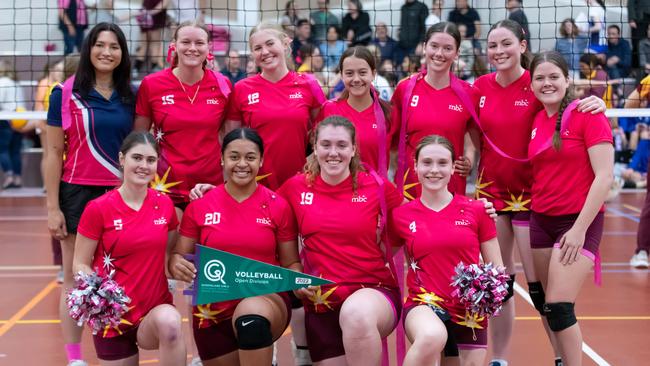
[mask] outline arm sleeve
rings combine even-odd
[[[52,91],[50,95],[49,101],[49,105],[47,117],[47,124],[51,126],[58,127],[62,127],[61,107],[62,101],[62,91],[60,86],[56,86]]]
[[[404,245],[404,241],[401,236],[400,226],[400,222],[397,214],[397,210],[393,210],[389,216],[388,223],[388,239],[392,247],[399,247]]]
[[[196,215],[196,201],[192,201],[187,207],[185,211],[181,221],[179,233],[184,236],[190,238],[199,239],[200,233],[200,228],[198,224],[195,219]]]
[[[480,201],[473,201],[477,219],[478,235],[479,243],[483,243],[496,237],[497,236],[496,229],[496,225],[493,219],[489,217],[485,211],[484,204]]]
[[[179,221],[177,216],[176,211],[170,198],[169,201],[170,213],[170,217],[168,227],[168,231],[173,231],[177,229],[179,225]]]
[[[278,242],[290,241],[291,240],[296,240],[298,235],[296,221],[291,208],[287,202],[283,198],[279,197],[277,198],[278,204],[278,209],[276,214],[278,226],[276,236]]]
[[[238,97],[240,93],[240,88],[237,86],[242,83],[238,83],[233,89],[232,93],[230,95],[227,110],[227,120],[244,122],[241,116],[241,112]]]
[[[152,117],[151,108],[151,103],[149,103],[148,78],[144,78],[138,90],[136,101],[136,114],[141,116],[150,118]]]
[[[393,95],[391,99],[391,106],[392,104],[390,121],[391,125],[390,130],[390,134],[392,137],[391,149],[397,149],[399,143],[401,123],[402,123],[401,119],[402,109],[405,106],[402,106],[402,96],[404,88],[404,83],[408,83],[407,79],[403,79],[397,86]]]
[[[584,130],[583,133],[585,145],[588,148],[600,143],[605,142],[613,143],[612,131],[608,120],[602,112],[595,115],[587,114],[583,116],[585,121],[582,126]]]
[[[402,196],[393,183],[387,180],[384,180],[384,193],[387,205],[388,212],[391,212],[395,208],[401,205],[403,198]]]
[[[82,214],[78,225],[77,232],[92,240],[98,240],[101,238],[103,231],[103,219],[100,206],[99,208],[95,201],[91,201],[85,208]]]

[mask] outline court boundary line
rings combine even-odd
[[[21,308],[4,324],[0,328],[0,337],[7,333],[16,323],[30,311],[44,298],[55,288],[59,286],[56,280],[52,280],[38,293],[33,297]]]
[[[590,358],[599,366],[612,366],[592,348],[583,341],[582,344],[582,352],[586,354]],[[514,285],[514,289],[530,306],[534,308],[533,303],[529,295],[519,284],[515,282]]]
[[[639,218],[626,213],[618,209],[610,207],[608,207],[605,209],[609,212],[619,216],[620,217],[626,218],[637,223],[641,222]]]

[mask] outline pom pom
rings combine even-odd
[[[75,276],[75,287],[68,291],[66,301],[69,311],[70,316],[81,326],[86,322],[90,327],[94,335],[108,327],[116,327],[120,324],[122,316],[129,310],[128,304],[131,300],[125,293],[123,288],[112,279],[114,272],[112,272],[106,277],[102,277],[94,272],[87,274],[79,271]]]
[[[452,296],[459,298],[460,302],[464,305],[467,311],[479,317],[499,315],[504,298],[508,295],[508,286],[507,281],[509,277],[505,272],[503,268],[497,268],[490,263],[484,264],[471,264],[466,266],[462,261],[455,267],[455,274],[452,278],[451,286],[455,288],[453,289]]]

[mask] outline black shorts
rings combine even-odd
[[[116,187],[110,186],[93,186],[73,184],[62,181],[61,180],[59,190],[59,205],[66,221],[66,227],[69,234],[76,234],[80,218],[88,202],[103,195]]]
[[[499,216],[506,216],[510,217],[513,226],[517,226],[528,227],[530,221],[531,211],[498,211],[497,214]]]

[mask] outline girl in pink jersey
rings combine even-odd
[[[604,203],[613,179],[614,150],[610,124],[603,113],[593,114],[580,113],[575,110],[576,102],[570,103],[568,65],[560,54],[553,51],[536,55],[531,64],[532,89],[544,108],[535,116],[528,152],[533,167],[532,212],[530,223],[530,237],[535,269],[541,279],[545,293],[543,310],[549,326],[554,333],[559,344],[564,365],[573,366],[582,364],[582,335],[575,316],[574,303],[584,280],[591,271],[594,263],[598,264],[598,246],[602,235],[604,219]]]
[[[530,86],[530,74],[527,69],[528,59],[526,36],[519,24],[511,20],[503,20],[494,24],[488,33],[487,57],[497,72],[479,77],[474,84],[480,93],[479,107],[481,135],[480,148],[480,160],[475,198],[485,198],[493,203],[498,212],[497,230],[502,259],[511,278],[511,294],[513,289],[515,269],[514,250],[516,241],[531,296],[537,310],[542,313],[543,296],[542,287],[533,267],[528,225],[530,210],[531,167],[527,160],[527,147],[534,115],[543,108],[534,96]],[[491,346],[493,350],[492,366],[506,366],[515,315],[514,300],[505,302],[501,316],[492,319],[490,328]],[[586,112],[604,111],[604,102],[596,97],[583,100],[580,105],[580,110]],[[554,339],[544,323],[555,350],[556,364],[561,362]]]
[[[296,175],[285,183],[278,192],[290,203],[296,218],[303,245],[302,255],[305,272],[331,280],[336,284],[320,287],[304,300],[307,338],[311,359],[317,364],[340,365],[379,365],[381,358],[381,339],[387,337],[395,327],[400,313],[401,301],[394,272],[389,269],[387,257],[381,245],[382,223],[390,210],[401,203],[402,197],[393,185],[378,175],[371,175],[361,168],[353,124],[342,116],[329,116],[315,127],[313,153],[308,157],[304,174]]]
[[[261,168],[259,181],[271,189],[277,189],[288,179],[300,171],[305,162],[308,135],[312,122],[325,98],[316,80],[308,74],[299,74],[290,70],[291,40],[276,25],[262,23],[252,29],[249,38],[249,46],[256,65],[261,68],[261,73],[238,82],[235,86],[228,113],[226,131],[239,126],[243,126],[256,129],[265,142],[267,149],[266,164]]]
[[[120,28],[114,24],[100,23],[89,32],[81,51],[79,62],[75,75],[53,89],[50,99],[47,122],[48,155],[46,164],[45,185],[47,190],[48,228],[53,237],[61,241],[64,279],[59,311],[68,361],[75,366],[83,366],[80,342],[82,330],[68,314],[65,298],[65,290],[73,286],[72,266],[75,238],[80,217],[87,203],[120,184],[121,173],[119,169],[118,152],[123,140],[133,128],[134,97],[130,80],[130,60],[125,37]]]
[[[340,97],[336,100],[325,102],[317,119],[319,121],[329,116],[336,115],[348,118],[354,125],[357,132],[357,141],[362,162],[366,163],[374,170],[383,176],[387,176],[390,138],[390,104],[378,98],[377,93],[372,86],[376,73],[375,59],[366,47],[356,46],[347,49],[342,55],[339,62],[339,67],[345,88]]]
[[[195,242],[211,247],[253,259],[299,271],[303,269],[298,254],[297,234],[293,215],[290,207],[284,199],[269,189],[257,183],[256,178],[264,159],[264,146],[260,137],[253,129],[244,128],[231,131],[224,137],[222,151],[222,166],[228,178],[225,184],[215,187],[202,198],[189,203],[183,218],[180,231],[181,235],[170,260],[169,270],[175,279],[191,282],[196,274],[195,265],[183,258],[184,254],[193,253]],[[275,293],[242,299],[196,306],[192,312],[193,334],[203,366],[228,364],[257,365],[271,364],[273,352],[273,342],[279,338],[288,326],[291,315],[290,301],[287,293]],[[308,290],[302,289],[300,293],[309,294]]]
[[[156,189],[170,195],[178,209],[179,216],[189,202],[189,190],[198,182],[217,184],[223,182],[219,157],[220,151],[219,132],[225,117],[231,85],[229,81],[222,75],[207,68],[211,38],[211,34],[203,24],[191,20],[180,24],[174,34],[170,47],[171,67],[145,77],[138,91],[136,110],[135,128],[139,130],[148,130],[152,128],[154,135],[161,146],[161,161],[158,167],[157,177],[152,186]]]
[[[405,196],[411,200],[419,195],[417,177],[407,164],[413,157],[416,145],[422,137],[433,134],[444,136],[452,142],[456,150],[455,172],[450,181],[450,192],[465,194],[466,176],[471,171],[474,149],[471,144],[465,145],[465,137],[470,126],[471,114],[470,109],[474,109],[478,102],[478,95],[475,89],[467,83],[457,79],[450,72],[453,63],[458,58],[461,39],[459,31],[453,23],[441,22],[429,28],[425,36],[424,49],[426,61],[426,74],[420,73],[402,81],[397,87],[392,99],[393,108],[391,121],[395,124],[394,130],[400,132],[393,135],[393,147],[398,149],[398,166],[396,180],[399,188],[403,183]]]
[[[466,264],[479,263],[481,254],[484,262],[494,264],[497,268],[502,266],[494,222],[484,211],[484,203],[467,198],[459,194],[452,194],[447,187],[454,170],[454,148],[450,141],[438,135],[424,137],[416,147],[414,168],[422,188],[421,197],[393,210],[391,217],[391,231],[395,244],[404,246],[410,263],[407,280],[408,290],[405,306],[404,324],[407,335],[412,344],[404,361],[405,366],[432,364],[438,364],[445,344],[458,346],[461,365],[478,365],[483,364],[487,351],[487,319],[480,318],[466,311],[464,305],[452,295],[453,289],[450,285],[450,279],[455,273],[455,267],[461,262]],[[444,356],[452,356],[446,352]]]
[[[115,327],[109,327],[93,336],[96,351],[102,365],[138,365],[138,348],[160,350],[160,365],[180,365],[185,363],[186,353],[181,327],[181,316],[172,303],[173,299],[168,289],[165,273],[166,257],[173,244],[178,222],[171,199],[148,187],[154,176],[159,155],[159,147],[152,135],[145,132],[132,132],[124,141],[120,149],[119,160],[123,173],[123,181],[121,186],[90,202],[87,206],[79,223],[74,260],[74,271],[87,273],[96,272],[103,277],[113,273],[113,279],[123,288],[130,299],[129,309],[123,316],[119,325]]]

